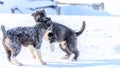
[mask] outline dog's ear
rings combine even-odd
[[[41,9],[41,13],[42,13],[44,17],[48,17],[47,16],[44,8],[42,11]]]
[[[51,19],[52,18],[48,17],[48,20],[51,21]]]

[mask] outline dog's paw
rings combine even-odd
[[[16,63],[13,65],[22,66],[24,65],[21,63]]]
[[[69,56],[64,56],[59,59],[67,59],[68,57]]]
[[[71,59],[71,61],[75,61],[75,59]]]
[[[47,63],[43,61],[44,62],[39,63],[42,65],[46,65]]]
[[[17,66],[24,66],[22,65],[24,64],[21,63],[17,64]]]
[[[23,66],[23,64],[19,62],[11,62],[13,61],[9,62],[13,65],[19,66]]]
[[[78,61],[75,59],[71,59],[71,61]]]

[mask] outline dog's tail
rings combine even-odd
[[[82,34],[84,30],[86,25],[85,21],[83,21],[83,24],[79,32],[76,32],[77,37],[78,36]]]
[[[4,25],[1,25],[1,30],[3,34],[3,38],[2,43],[5,49],[7,55],[8,61],[11,61],[11,57],[10,59],[11,55],[11,51],[9,47],[5,44],[5,40],[7,37],[6,31]]]
[[[3,34],[3,38],[6,38],[7,36],[6,31],[4,25],[1,25],[1,30]]]

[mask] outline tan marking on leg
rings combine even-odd
[[[60,42],[60,43],[62,47],[62,48],[66,49],[66,41],[64,41]]]
[[[27,48],[29,49],[32,55],[32,59],[33,57],[35,60],[36,57],[34,51],[34,47],[31,45],[30,44]]]
[[[66,41],[63,41],[59,43],[61,44],[62,48],[66,49],[69,53],[72,53],[67,46],[67,45]],[[69,56],[65,56],[61,57],[61,59],[67,59],[68,57]]]
[[[12,45],[13,44],[9,38],[6,38],[5,41],[5,45],[11,50],[13,49],[8,45]]]
[[[42,59],[41,53],[39,49],[35,49],[35,53],[36,57],[39,61],[41,65],[45,65],[46,64]]]
[[[50,33],[46,31],[46,32],[43,37],[47,42],[49,40],[48,33]]]
[[[61,44],[63,48],[68,50],[68,52],[72,53],[67,46],[67,45],[66,41],[63,41],[59,43]]]

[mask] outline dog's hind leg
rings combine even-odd
[[[22,64],[18,62],[15,58],[17,56],[21,49],[21,46],[19,45],[14,45],[16,46],[12,45],[16,43],[14,42],[13,44],[9,38],[6,38],[3,43],[4,46],[7,54],[7,57],[10,63],[20,66],[22,65]]]
[[[72,60],[73,61],[77,60],[78,56],[79,56],[79,52],[76,45],[75,41],[73,41],[73,42],[68,44],[68,47],[70,51],[74,54],[74,56]]]
[[[10,49],[6,44],[4,39],[2,43],[5,49],[7,56],[8,61],[11,62],[11,57],[10,59],[11,55],[11,50]]]
[[[11,48],[11,60],[13,64],[19,66],[21,66],[24,65],[16,60],[16,56],[20,53],[21,49],[21,45],[17,44],[15,46],[14,44]]]
[[[66,55],[60,58],[62,59],[66,59],[70,57],[71,53],[67,47],[67,45],[65,41],[64,41],[59,44],[61,49],[66,53]]]
[[[77,48],[71,52],[75,55],[72,60],[72,61],[76,61],[79,55],[79,52]]]
[[[16,60],[16,57],[13,56],[11,57],[12,63],[13,64],[19,66],[21,66],[24,65]]]

